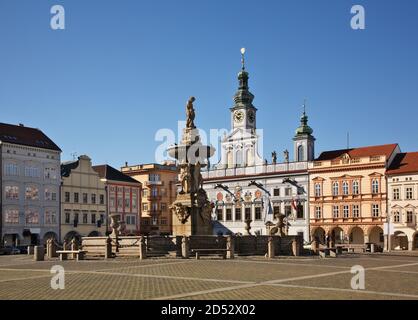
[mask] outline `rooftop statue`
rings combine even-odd
[[[194,103],[195,99],[194,97],[190,97],[187,104],[186,109],[186,117],[187,115],[186,124],[186,128],[194,129],[196,128],[194,123],[195,115],[195,111],[193,105],[193,101]]]

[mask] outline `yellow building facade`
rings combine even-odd
[[[129,176],[142,183],[141,207],[142,211],[141,233],[151,235],[168,235],[172,233],[172,216],[169,208],[176,198],[178,175],[178,167],[174,164],[169,163],[165,164],[146,164],[121,167],[122,173]]]
[[[85,236],[104,236],[106,232],[106,207],[105,184],[100,178],[98,173],[93,170],[91,160],[87,155],[82,155],[75,161],[66,162],[61,165],[61,175],[62,179],[61,196],[61,241],[70,240],[73,238],[79,239]]]
[[[357,244],[374,243],[384,248],[385,239],[383,227],[387,219],[387,191],[386,170],[400,150],[397,144],[385,145],[323,152],[315,161],[310,164],[309,174],[310,178],[309,194],[310,202],[310,237],[323,243],[331,242],[337,244],[344,243]]]

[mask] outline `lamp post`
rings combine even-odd
[[[388,246],[387,251],[390,252],[391,250],[392,243],[391,234],[391,229],[390,225],[391,219],[390,213],[388,210],[387,217],[387,238],[388,236],[387,241]]]
[[[105,235],[106,237],[109,230],[109,209],[108,192],[107,179],[103,178],[101,179],[100,179],[105,185],[104,190],[105,188],[105,193],[106,201],[105,206],[106,204],[106,211],[105,216],[106,224]]]

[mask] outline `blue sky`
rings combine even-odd
[[[292,150],[292,138],[299,121],[303,99],[308,98],[307,111],[316,139],[316,152],[346,147],[346,135],[349,130],[351,147],[398,142],[404,152],[418,150],[418,131],[416,127],[418,112],[418,1],[376,0],[372,1],[350,0],[285,1],[205,0],[100,1],[70,0],[0,0],[0,122],[19,123],[43,129],[63,150],[62,160],[69,160],[73,152],[90,155],[95,163],[108,163],[118,168],[127,160],[130,164],[153,162],[155,150],[160,143],[153,138],[159,128],[177,129],[177,120],[185,120],[184,107],[189,96],[196,96],[197,125],[204,129],[230,127],[229,112],[237,86],[236,76],[240,68],[240,47],[247,47],[246,58],[251,90],[255,96],[254,104],[258,107],[258,127],[264,130],[264,156],[269,158],[270,150],[277,150],[280,156],[285,148]],[[54,31],[50,28],[50,7],[55,4],[63,5],[66,11],[66,30]],[[356,31],[350,28],[351,7],[356,4],[364,5],[366,12],[366,30]]]

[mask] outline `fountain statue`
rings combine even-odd
[[[173,217],[173,235],[187,235],[212,235],[212,221],[211,223],[212,206],[203,187],[203,179],[201,173],[201,169],[207,166],[210,157],[214,154],[215,150],[213,147],[203,145],[200,140],[199,132],[194,123],[195,117],[195,110],[193,104],[196,98],[192,97],[187,101],[186,112],[186,128],[184,129],[181,143],[168,148],[168,154],[178,160],[180,171],[179,176],[180,190],[177,195],[176,199],[170,207]]]

